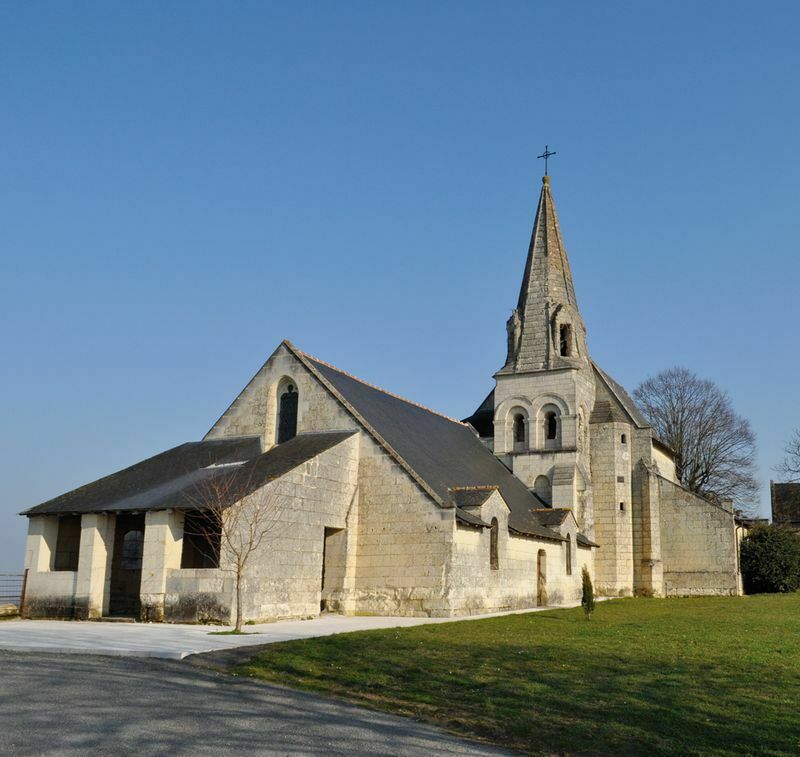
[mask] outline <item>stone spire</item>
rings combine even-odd
[[[579,312],[568,258],[563,244],[556,211],[550,188],[549,176],[544,176],[517,306],[508,321],[508,358],[500,374],[539,371],[570,367],[578,368],[588,365],[585,327]]]

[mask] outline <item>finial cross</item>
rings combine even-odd
[[[541,155],[537,156],[537,159],[544,159],[545,163],[545,176],[548,176],[548,158],[558,153],[554,151],[549,151],[549,147],[550,146],[546,145],[544,153]]]

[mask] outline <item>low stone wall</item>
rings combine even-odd
[[[737,552],[736,534],[733,513],[698,496],[662,477],[658,477],[661,523],[661,545],[663,566],[664,592],[667,596],[716,595],[736,595],[738,591]]]
[[[24,612],[25,618],[80,619],[86,617],[86,606],[78,606],[75,596],[77,577],[77,571],[55,571],[45,572],[29,571]]]

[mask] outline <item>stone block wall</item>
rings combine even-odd
[[[595,585],[598,593],[607,596],[624,596],[633,594],[633,552],[634,512],[631,490],[631,424],[620,422],[592,423],[592,475],[595,522],[595,538],[600,547],[595,559]]]
[[[355,611],[363,614],[426,616],[447,616],[449,608],[444,592],[454,529],[454,509],[441,509],[389,455],[370,438],[363,435],[359,467],[359,501],[356,573],[354,597]]]
[[[659,475],[657,479],[661,512],[660,528],[664,589],[666,595],[736,595],[739,591],[736,529],[732,512],[707,501]]]
[[[317,432],[353,429],[358,427],[356,422],[294,355],[282,344],[265,363],[206,435],[205,439],[252,435],[261,436],[264,450],[274,446],[276,439],[278,387],[282,379],[289,378],[295,383],[298,393],[298,408],[297,433]]]
[[[348,517],[358,508],[357,480],[359,436],[354,435],[295,469],[278,480],[262,487],[250,496],[268,502],[276,522],[267,534],[259,550],[251,556],[243,579],[243,613],[245,618],[260,621],[278,618],[314,616],[321,611],[323,557],[326,528],[347,529],[351,524]],[[234,573],[229,559],[223,552],[220,569],[166,570],[165,618],[169,620],[205,620],[230,621],[234,608]]]

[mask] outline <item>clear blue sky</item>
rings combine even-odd
[[[675,364],[686,365],[730,391],[737,410],[751,419],[759,438],[763,512],[768,508],[767,484],[785,438],[798,425],[800,177],[800,6],[796,3],[446,3],[46,3],[4,5],[0,11],[0,387],[3,396],[0,447],[0,571],[21,569],[26,522],[16,512],[174,445],[200,438],[283,338],[378,385],[460,418],[482,400],[505,356],[505,319],[515,303],[543,167],[536,157],[547,143],[558,152],[551,165],[552,183],[592,352],[600,364],[631,389],[644,377]]]

